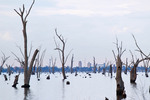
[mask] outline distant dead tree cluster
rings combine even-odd
[[[124,73],[127,74],[128,68],[132,69],[130,71],[130,81],[131,83],[135,83],[135,82],[137,78],[137,68],[139,64],[139,63],[143,62],[143,64],[145,68],[145,76],[148,77],[148,69],[150,57],[150,53],[149,55],[147,55],[142,51],[137,42],[134,36],[135,35],[132,35],[135,42],[136,47],[137,47],[136,51],[138,51],[140,53],[141,57],[142,58],[137,58],[136,60],[132,52],[131,53],[131,49],[130,51],[132,58],[132,60],[130,64],[129,65],[128,60],[126,57],[125,69]],[[115,39],[117,40],[115,44],[116,44],[117,52],[117,56],[113,50],[112,51],[115,58],[116,64],[116,69],[117,67],[116,74],[116,88],[117,100],[121,100],[122,98],[126,97],[125,90],[125,88],[123,80],[121,75],[122,71],[122,65],[124,64],[121,59],[121,57],[126,50],[124,49],[123,51],[122,46],[122,41],[119,47],[118,40],[119,39]]]

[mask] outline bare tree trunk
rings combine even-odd
[[[124,82],[123,82],[121,74],[122,70],[122,62],[119,56],[118,55],[116,65],[117,69],[116,76],[117,90],[115,91],[117,91],[117,95],[122,95],[124,91],[125,87],[124,89]]]
[[[127,74],[128,63],[128,59],[126,57],[126,62],[125,69],[124,73]]]
[[[137,71],[136,69],[138,65],[139,64],[134,64],[134,65],[130,72],[130,83],[135,83],[137,76],[136,70]]]
[[[120,100],[124,98],[126,98],[125,90],[124,83],[122,79],[122,74],[121,76],[122,70],[122,62],[121,58],[122,54],[126,51],[124,50],[122,50],[122,43],[121,41],[121,46],[118,45],[118,40],[116,39],[117,40],[116,44],[118,53],[117,56],[115,54],[113,50],[113,52],[116,63],[117,70],[116,75],[116,90],[117,100],[119,99]]]
[[[71,65],[71,75],[73,72],[73,63],[74,55],[72,53]]]
[[[31,61],[29,71],[28,68],[28,53],[27,46],[28,48],[27,43],[27,34],[26,30],[27,20],[28,15],[29,15],[33,5],[35,1],[36,0],[33,0],[33,1],[28,11],[26,11],[26,15],[24,17],[25,9],[24,5],[23,4],[23,9],[19,8],[19,12],[20,11],[19,13],[16,9],[14,9],[16,13],[20,16],[22,22],[23,28],[22,33],[23,31],[24,43],[24,61],[25,59],[24,64],[23,68],[24,66],[24,85],[21,87],[28,88],[30,87],[29,83],[32,70],[32,67],[36,56],[38,52],[38,50],[36,49],[33,56]]]
[[[13,84],[12,87],[16,88],[16,86],[18,83],[19,75],[21,74],[19,74],[15,76],[15,79]]]
[[[3,67],[3,66],[7,60],[8,60],[10,56],[6,57],[4,53],[2,51],[3,56],[0,58],[2,59],[1,62],[0,71],[0,75],[1,75]]]
[[[100,65],[98,68],[98,73],[100,73]]]
[[[58,50],[60,59],[62,65],[62,69],[63,79],[66,79],[65,70],[65,64],[67,60],[69,55],[70,55],[71,51],[69,53],[65,58],[65,47],[66,43],[62,35],[58,35],[57,33],[57,29],[55,29],[56,36],[57,36],[62,43],[62,48],[60,48],[58,44],[57,44],[55,40],[55,44],[56,46],[55,50]]]
[[[97,64],[95,62],[95,57],[93,57],[93,66],[94,68],[93,73],[96,73],[96,68]]]
[[[27,80],[27,84],[29,84],[31,75],[33,64],[35,60],[36,56],[39,51],[40,50],[36,49],[31,60],[28,72],[27,76],[28,74]]]
[[[112,77],[112,64],[110,64],[109,74],[110,72],[111,75],[111,79]]]

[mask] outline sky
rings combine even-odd
[[[127,50],[122,56],[123,62],[127,57],[131,62],[131,56],[129,50],[131,50],[136,57],[140,58],[139,52],[134,51],[137,49],[132,36],[133,33],[141,49],[148,55],[150,51],[150,15],[150,0],[88,0],[36,0],[30,14],[27,19],[28,20],[27,27],[28,43],[29,49],[31,44],[33,45],[32,53],[37,48],[41,48],[41,51],[46,50],[43,66],[49,64],[49,59],[52,57],[57,59],[56,65],[60,67],[60,61],[58,53],[55,49],[54,37],[61,47],[61,43],[58,39],[55,34],[56,27],[59,35],[60,33],[66,40],[66,49],[65,53],[66,55],[72,50],[67,62],[66,65],[70,65],[71,55],[74,54],[74,66],[78,65],[78,61],[82,61],[84,66],[89,62],[93,63],[93,55],[95,58],[97,63],[103,63],[107,61],[114,63],[114,57],[112,51],[113,49],[116,53],[116,45],[113,43],[116,42],[116,37],[118,38],[119,42],[123,41],[123,48]],[[18,45],[23,49],[23,41],[22,26],[20,18],[13,9],[19,10],[24,3],[26,9],[30,9],[29,8],[33,0],[0,0],[0,51],[6,54],[6,56],[10,56],[10,59],[6,63],[11,65],[18,66],[18,64],[14,56],[11,52],[14,52],[18,57],[23,58],[17,47]],[[2,53],[0,53],[0,57],[2,57]]]

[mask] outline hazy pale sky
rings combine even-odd
[[[93,62],[93,56],[95,56],[97,63],[101,63],[105,62],[105,60],[113,62],[114,58],[111,50],[116,50],[116,46],[112,43],[116,41],[116,37],[123,42],[123,46],[126,50],[122,58],[123,62],[126,57],[130,59],[131,58],[129,50],[131,50],[139,57],[138,53],[134,51],[136,48],[134,41],[131,34],[134,34],[137,40],[139,45],[144,52],[148,54],[150,51],[150,5],[149,7],[150,1],[148,0],[36,0],[36,1],[27,20],[28,20],[27,26],[28,42],[28,47],[32,42],[33,50],[42,46],[42,50],[47,49],[44,61],[44,65],[48,65],[49,58],[53,57],[53,58],[57,57],[57,65],[60,65],[60,61],[58,56],[58,52],[54,50],[55,46],[54,37],[57,39],[55,35],[55,27],[58,31],[58,34],[62,34],[67,41],[66,46],[66,55],[72,48],[73,50],[71,54],[74,54],[74,65],[76,66],[79,60],[83,61],[83,65],[88,62]],[[23,47],[23,43],[22,26],[20,18],[15,12],[14,9],[18,9],[20,6],[21,8],[23,3],[27,9],[28,9],[33,0],[0,0],[0,50],[6,54],[6,56],[11,56],[11,58],[7,61],[8,65],[13,63],[17,66],[17,62],[14,59],[16,58],[10,53],[13,52],[20,57],[22,57],[16,45]],[[71,55],[68,60],[67,65],[71,65],[70,64]],[[2,55],[0,52],[0,58]]]

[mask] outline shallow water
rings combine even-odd
[[[59,73],[51,74],[50,76],[50,80],[46,80],[47,73],[43,73],[42,72],[40,81],[37,80],[36,75],[32,75],[30,83],[30,89],[28,90],[21,88],[21,85],[23,85],[23,74],[20,75],[18,84],[16,89],[12,87],[11,87],[13,83],[15,74],[12,75],[8,81],[5,81],[3,75],[0,75],[0,100],[104,100],[106,96],[110,100],[116,100],[116,86],[115,75],[112,79],[107,73],[106,76],[105,76],[100,73],[95,74],[91,74],[91,77],[85,73],[79,73],[77,77],[76,78],[74,74],[67,73],[68,78],[64,81],[62,81],[62,75]],[[126,76],[123,72],[122,75],[123,79],[127,96],[126,100],[149,100],[150,96],[149,90],[150,82],[150,77],[146,78],[144,74],[139,72],[138,75],[136,83],[138,83],[135,85],[131,85],[129,79],[130,79],[129,74],[129,72]],[[70,81],[70,85],[66,85],[66,81]]]

